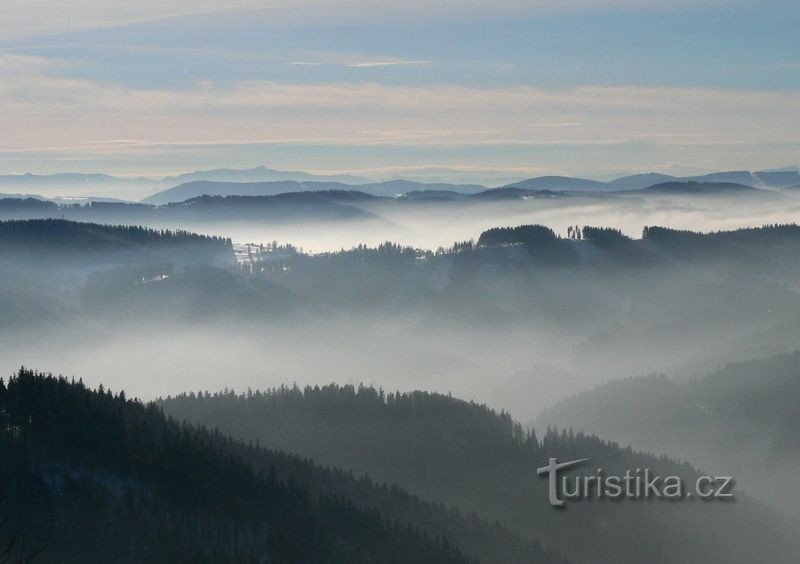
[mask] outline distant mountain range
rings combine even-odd
[[[181,222],[268,221],[279,223],[311,221],[338,221],[359,220],[386,221],[358,205],[381,199],[356,190],[319,190],[318,191],[286,192],[265,196],[230,196],[204,195],[162,205],[109,202],[92,202],[87,205],[65,205],[46,200],[33,198],[21,199],[0,199],[0,219],[37,219],[58,218],[76,221],[90,221],[102,223],[121,223],[164,227],[176,222]]]
[[[639,174],[620,178],[609,182],[562,176],[546,176],[529,179],[506,186],[491,189],[475,184],[424,183],[405,180],[394,180],[383,182],[369,182],[357,185],[342,182],[322,181],[269,181],[265,182],[191,181],[168,189],[144,199],[144,203],[159,205],[177,202],[203,195],[243,195],[254,196],[273,195],[287,192],[345,190],[356,188],[362,192],[376,196],[389,197],[411,194],[407,199],[455,200],[467,195],[489,200],[516,199],[524,197],[552,197],[561,192],[613,192],[643,190],[691,193],[701,188],[704,192],[730,192],[734,190],[741,192],[755,188],[782,188],[800,184],[800,172],[793,171],[760,172],[734,171],[713,173],[694,177],[676,177],[655,173]],[[651,189],[658,184],[661,189]]]
[[[509,186],[510,187],[532,190],[539,190],[543,189],[554,190],[606,190],[607,183],[599,181],[587,179],[561,176],[543,176],[515,183]]]
[[[160,178],[148,177],[124,178],[103,174],[61,173],[40,175],[31,173],[21,174],[0,175],[0,192],[19,192],[24,196],[74,196],[102,201],[113,198],[136,202],[148,194],[178,185],[201,180],[219,182],[270,182],[281,181],[301,183],[310,181],[340,183],[355,185],[372,182],[370,179],[351,175],[316,175],[304,172],[276,170],[261,166],[248,169],[217,169],[190,172],[178,175]],[[18,193],[0,197],[19,197]]]
[[[545,176],[531,179],[509,185],[511,187],[538,190],[544,189],[558,191],[615,191],[643,189],[658,184],[670,182],[725,183],[730,183],[759,188],[782,188],[795,185],[800,183],[800,171],[787,169],[778,171],[736,171],[716,172],[704,175],[685,177],[678,177],[656,173],[649,173],[626,176],[607,182],[579,178],[559,176]]]
[[[157,180],[148,178],[122,178],[104,174],[84,173],[59,173],[42,175],[26,173],[20,174],[0,175],[0,186],[29,186],[33,187],[58,185],[82,187],[91,186],[102,186],[122,184],[145,183],[157,183]]]
[[[521,203],[526,200],[611,199],[650,198],[691,198],[724,197],[731,201],[745,198],[770,199],[791,198],[789,187],[783,197],[779,191],[760,189],[741,184],[722,182],[673,181],[633,190],[596,192],[505,187],[491,189],[470,185],[421,185],[404,181],[395,181],[357,186],[339,183],[307,182],[228,183],[204,181],[195,181],[172,188],[138,203],[84,199],[66,199],[52,200],[30,197],[0,198],[0,219],[38,219],[55,218],[99,223],[134,224],[160,228],[172,226],[177,221],[181,226],[230,221],[270,222],[274,225],[308,221],[342,222],[368,220],[384,226],[391,222],[383,212],[406,210],[410,211],[419,206],[477,206],[498,203]],[[396,192],[406,188],[416,188],[405,192]],[[463,190],[480,191],[466,194]]]
[[[141,201],[148,204],[162,205],[184,201],[188,199],[206,195],[213,196],[271,196],[288,193],[334,191],[344,191],[356,189],[360,192],[374,196],[385,197],[392,197],[411,192],[431,191],[464,194],[476,194],[486,190],[485,186],[475,185],[427,184],[401,180],[393,180],[385,182],[354,185],[339,182],[305,181],[238,182],[194,181],[182,184],[155,194]]]
[[[70,196],[77,196],[95,201],[109,201],[111,196],[139,200],[142,193],[151,193],[143,202],[160,205],[202,195],[271,195],[291,191],[340,190],[357,186],[359,190],[373,195],[391,197],[412,192],[436,191],[474,194],[488,189],[486,185],[475,183],[426,182],[420,177],[413,180],[395,178],[390,180],[376,181],[355,175],[317,175],[300,171],[283,171],[260,166],[247,169],[234,169],[226,168],[192,172],[160,178],[143,177],[125,178],[102,174],[62,173],[43,175],[26,173],[22,174],[0,175],[0,191],[13,193],[0,194],[0,197],[23,197],[54,190],[69,191]],[[735,183],[753,187],[778,189],[800,185],[800,168],[786,167],[781,169],[758,171],[725,171],[696,176],[679,177],[657,173],[635,174],[607,181],[565,176],[543,176],[520,181],[502,186],[536,191],[545,190],[556,192],[576,191],[589,192],[606,192],[636,190],[667,182]]]
[[[199,180],[227,182],[255,182],[287,180],[300,182],[313,180],[357,184],[371,182],[370,179],[349,175],[318,175],[297,171],[282,171],[268,168],[263,165],[247,169],[232,169],[226,168],[192,172],[159,178],[147,177],[126,178],[94,173],[59,173],[42,175],[29,173],[21,174],[0,175],[0,185],[23,186],[50,186],[57,185],[83,187],[122,185],[151,185],[155,187],[169,186]]]
[[[308,181],[335,182],[358,185],[373,182],[369,178],[350,175],[317,175],[300,171],[285,171],[270,169],[262,165],[248,169],[232,169],[228,168],[190,172],[171,177],[162,178],[160,183],[174,185],[199,180],[227,182],[256,182],[285,181],[304,182]]]
[[[719,194],[744,193],[753,193],[760,189],[747,185],[730,182],[710,182],[682,181],[663,182],[636,191],[657,194],[704,194],[708,195]]]
[[[675,195],[686,196],[739,195],[751,195],[766,196],[773,195],[774,192],[743,184],[727,182],[670,181],[659,183],[642,188],[636,188],[612,191],[602,189],[595,192],[610,196],[621,194],[637,194],[657,196]],[[517,186],[494,188],[473,195],[456,197],[449,195],[440,197],[437,199],[465,199],[485,201],[523,200],[534,198],[566,198],[590,194],[593,190],[573,190],[553,188],[528,188]],[[425,192],[414,192],[409,199],[422,199]],[[538,182],[539,179],[533,179],[527,186],[542,186],[547,184]]]
[[[556,197],[561,198],[569,197],[560,191],[548,189],[532,189],[513,186],[484,190],[486,191],[471,196],[472,199],[486,201],[515,200],[542,197]]]

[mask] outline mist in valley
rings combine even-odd
[[[189,219],[176,227],[232,239],[233,248],[195,259],[179,247],[133,261],[101,252],[82,261],[46,257],[42,249],[7,262],[5,290],[8,307],[29,293],[31,325],[6,326],[2,348],[6,372],[22,364],[74,375],[125,390],[148,399],[188,389],[261,388],[282,384],[369,383],[390,390],[428,389],[485,402],[526,422],[556,400],[611,379],[657,371],[680,377],[701,374],[728,360],[787,350],[792,339],[778,329],[798,320],[793,246],[765,263],[755,242],[721,257],[713,250],[700,257],[651,255],[643,263],[636,252],[566,237],[573,225],[608,226],[638,241],[646,224],[709,231],[787,222],[798,209],[790,195],[775,193],[759,200],[728,198],[648,198],[629,196],[576,196],[481,203],[372,201],[363,207],[374,219],[319,221],[305,218],[268,222]],[[478,247],[479,235],[491,227],[527,224],[548,225],[575,256],[564,263],[532,247]],[[348,251],[360,244],[372,249],[388,240],[400,243],[395,251]],[[125,215],[109,217],[101,207],[83,218],[125,222]],[[471,250],[453,250],[453,241],[474,241]],[[274,240],[291,251],[269,251]],[[114,382],[105,376],[113,366]]]
[[[725,560],[745,562],[767,546],[779,555],[795,553],[793,497],[780,495],[800,460],[790,448],[784,456],[757,436],[795,424],[795,412],[783,404],[749,418],[751,389],[734,386],[719,407],[685,399],[667,407],[663,416],[642,397],[623,392],[570,411],[570,398],[625,378],[662,373],[671,386],[685,386],[729,363],[792,353],[800,326],[800,227],[791,223],[795,196],[772,192],[756,197],[726,196],[580,195],[420,202],[323,192],[275,199],[204,198],[170,206],[53,206],[18,202],[5,206],[0,229],[0,311],[0,359],[8,376],[22,366],[74,378],[99,398],[158,400],[169,415],[256,444],[393,484],[409,495],[502,524],[508,531],[472,521],[470,534],[456,517],[429,517],[437,509],[384,499],[368,484],[312,479],[309,468],[300,471],[302,487],[331,489],[364,508],[380,507],[381,512],[440,535],[442,524],[463,549],[490,562],[530,561],[542,545],[576,561],[601,562],[611,553],[632,564],[651,554],[666,523],[675,523],[681,549],[664,547],[664,561],[707,559],[725,545]],[[551,457],[593,457],[611,470],[642,465],[694,479],[699,470],[735,474],[742,480],[736,504],[660,508],[646,503],[618,513],[602,503],[573,508],[554,519],[535,465]],[[638,551],[618,552],[622,536],[593,534],[576,544],[571,529],[601,531],[611,523],[614,531],[634,530],[649,541]],[[688,541],[709,518],[721,524],[707,544]],[[20,370],[9,385],[28,386],[38,377]],[[624,448],[628,446],[689,461],[691,466]],[[687,408],[708,416],[681,426]],[[774,398],[792,394],[765,378]],[[707,454],[719,436],[723,457]],[[752,461],[769,461],[773,471],[764,473]],[[656,393],[659,402],[676,396]]]

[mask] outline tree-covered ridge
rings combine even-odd
[[[748,227],[725,231],[702,232],[655,226],[644,226],[641,241],[676,241],[688,244],[702,240],[747,243],[776,242],[784,240],[800,241],[800,226],[794,223],[787,224],[770,224],[759,227]],[[515,227],[495,227],[481,233],[478,240],[478,246],[488,247],[515,244],[533,245],[542,244],[551,244],[556,241],[564,239],[550,228],[542,225],[523,225]],[[612,239],[629,239],[618,229],[609,227],[575,226],[567,229],[567,239],[590,242]]]
[[[264,205],[279,202],[287,202],[304,203],[318,201],[324,201],[351,202],[365,200],[375,200],[381,198],[356,190],[321,190],[317,191],[309,191],[287,192],[271,195],[202,195],[190,198],[184,201],[165,204],[170,207],[178,207],[186,205],[206,204],[213,205],[239,205],[243,206]]]
[[[651,226],[644,227],[641,243],[643,251],[651,253],[666,252],[678,258],[691,261],[696,264],[697,260],[708,261],[719,261],[732,259],[749,265],[760,267],[770,261],[782,262],[790,269],[794,263],[800,244],[800,226],[794,223],[784,224],[777,223],[758,227],[751,227],[725,231],[697,232]]]
[[[744,251],[765,245],[800,244],[800,226],[793,224],[775,224],[724,231],[702,232],[655,226],[644,226],[640,240],[628,237],[619,228],[587,225],[568,226],[564,236],[547,226],[532,224],[509,227],[495,227],[481,232],[477,240],[457,242],[450,247],[431,250],[403,246],[388,241],[375,247],[360,245],[340,251],[306,254],[290,245],[280,246],[275,242],[270,246],[253,247],[255,253],[248,258],[269,270],[284,270],[283,266],[338,265],[359,262],[377,264],[379,260],[386,264],[392,262],[409,264],[430,259],[446,260],[454,255],[466,255],[493,256],[479,251],[497,247],[522,246],[529,249],[534,259],[554,259],[561,263],[580,262],[586,258],[584,250],[591,247],[604,251],[619,260],[661,259],[665,249],[685,254],[702,251],[707,253],[722,252],[727,256],[738,251]]]
[[[747,490],[799,517],[796,505],[800,499],[792,487],[800,464],[800,442],[796,431],[800,422],[797,400],[800,395],[800,350],[767,358],[729,364],[703,376],[677,381],[662,375],[635,377],[609,382],[560,402],[542,415],[540,421],[558,424],[568,421],[582,429],[592,429],[644,448],[652,448],[656,445],[675,456],[688,457],[706,468],[728,468],[736,472]]]
[[[769,546],[770,553],[785,556],[793,543],[778,517],[744,497],[734,505],[716,506],[688,504],[578,503],[565,512],[554,512],[547,501],[547,482],[537,478],[534,471],[551,457],[567,460],[589,458],[606,472],[624,473],[626,468],[649,468],[660,475],[680,475],[690,482],[697,474],[693,467],[662,457],[639,453],[582,433],[550,429],[539,439],[513,421],[506,413],[497,413],[484,406],[428,392],[386,393],[374,388],[330,385],[321,387],[287,387],[243,394],[233,392],[186,394],[161,401],[168,414],[214,427],[243,439],[256,440],[266,446],[292,451],[327,465],[344,467],[391,482],[425,498],[438,500],[501,522],[577,560],[589,562],[657,562],[698,561],[722,554],[726,560],[744,562]],[[712,518],[720,525],[700,542],[695,535]],[[635,548],[624,540],[638,538]],[[665,528],[670,530],[669,540],[663,536]]]
[[[576,228],[568,228],[568,235],[570,238],[579,239],[604,243],[618,243],[630,241],[630,238],[624,235],[621,230],[615,228],[605,227],[584,226],[580,229]]]
[[[316,301],[318,296],[324,301],[334,301],[340,306],[346,304],[357,310],[374,307],[385,308],[394,308],[416,304],[432,295],[432,283],[448,264],[431,260],[448,252],[444,250],[433,252],[387,242],[374,247],[359,245],[351,249],[328,253],[306,254],[289,245],[281,246],[275,243],[257,248],[241,265],[242,270],[246,273],[287,286],[293,291]]]
[[[106,562],[112,554],[114,562],[453,562],[471,562],[443,533],[451,534],[487,562],[564,562],[560,558],[496,526],[490,526],[473,517],[466,519],[442,507],[426,504],[395,487],[381,486],[339,471],[324,470],[305,460],[234,440],[216,431],[175,422],[157,408],[102,389],[91,391],[81,383],[22,369],[0,388],[0,427],[2,492],[13,510],[15,524],[30,524],[27,540],[44,545],[41,562]]]
[[[95,272],[88,276],[79,294],[82,310],[98,319],[105,319],[119,326],[121,319],[132,318],[133,311],[140,320],[151,322],[170,320],[211,321],[217,325],[224,320],[236,324],[244,320],[269,320],[284,319],[305,314],[309,309],[302,299],[284,287],[266,280],[245,276],[234,270],[200,264],[183,266],[157,263],[152,265],[106,269]]]
[[[118,250],[140,247],[166,247],[182,245],[204,245],[224,250],[231,249],[231,241],[227,238],[201,235],[182,230],[154,229],[129,225],[104,225],[55,219],[43,219],[39,220],[22,220],[0,221],[0,248],[31,247],[41,247],[53,250],[66,249],[75,251]]]
[[[116,325],[120,320],[142,318],[170,310],[174,313],[224,309],[229,306],[233,310],[273,311],[282,307],[278,292],[271,293],[269,282],[253,280],[249,288],[242,288],[241,279],[223,267],[236,263],[231,239],[197,234],[182,230],[153,229],[136,226],[92,224],[55,219],[0,221],[0,331],[14,331],[26,326],[53,327],[68,323],[71,331],[80,332],[81,323],[91,316],[113,317]],[[272,302],[260,308],[262,295]],[[249,300],[249,305],[237,309],[237,305]],[[129,306],[127,310],[121,311],[123,305]]]
[[[611,263],[628,266],[642,265],[647,266],[659,265],[671,260],[665,253],[681,260],[712,260],[760,261],[770,257],[788,259],[787,255],[800,252],[800,226],[793,224],[773,224],[760,227],[743,228],[729,231],[700,232],[655,226],[644,226],[641,239],[630,239],[618,229],[608,227],[578,226],[568,227],[565,238],[541,224],[489,229],[480,235],[475,252],[519,245],[529,251],[529,261],[546,264],[575,265],[598,263]],[[496,251],[488,256],[495,257]]]
[[[675,181],[656,184],[637,191],[641,193],[649,193],[671,195],[720,195],[739,194],[743,193],[748,194],[755,194],[761,196],[768,193],[767,191],[758,189],[752,186],[733,182],[699,182],[695,181],[673,182]]]
[[[316,192],[291,192],[265,196],[245,195],[200,195],[183,201],[168,203],[158,206],[144,203],[110,202],[68,203],[44,202],[34,199],[0,199],[0,219],[63,219],[101,223],[130,223],[154,226],[216,222],[269,220],[275,222],[315,220],[328,220],[332,221],[374,219],[378,218],[358,205],[382,200],[358,191],[327,190]]]
[[[643,230],[642,239],[657,241],[677,241],[687,243],[694,241],[706,240],[711,242],[752,243],[762,243],[797,242],[800,238],[800,226],[794,223],[782,224],[777,223],[758,227],[749,227],[726,231],[714,231],[705,233],[654,226],[646,226]]]
[[[478,240],[478,246],[496,246],[512,244],[537,245],[553,243],[558,240],[558,236],[551,228],[540,225],[525,225],[517,227],[513,227],[493,228],[481,233]]]
[[[58,219],[33,219],[25,220],[0,221],[0,258],[7,269],[34,267],[39,270],[46,268],[96,268],[102,265],[203,264],[223,265],[233,263],[235,258],[231,240],[223,237],[202,235],[183,230],[155,229],[133,225],[119,225],[87,223]]]
[[[463,241],[434,251],[403,246],[388,242],[375,247],[363,245],[334,252],[306,254],[291,246],[268,245],[254,248],[242,265],[244,271],[283,284],[302,295],[330,302],[363,308],[375,304],[397,308],[446,301],[449,313],[464,311],[485,302],[504,278],[514,277],[507,291],[526,294],[517,300],[506,293],[503,299],[523,309],[539,285],[560,277],[555,269],[574,269],[576,277],[560,270],[566,280],[558,280],[555,288],[585,296],[606,292],[621,293],[626,300],[639,291],[651,295],[652,286],[647,283],[638,284],[632,272],[656,275],[659,268],[668,268],[670,273],[686,279],[677,283],[695,284],[708,274],[705,270],[719,264],[718,271],[710,274],[735,285],[727,273],[733,266],[747,273],[756,268],[784,277],[791,277],[800,254],[800,225],[776,225],[706,233],[651,226],[644,227],[641,239],[629,238],[617,228],[592,226],[569,226],[563,236],[543,224],[492,228],[481,233],[477,241]],[[556,308],[562,298],[542,295],[536,302],[541,307]],[[597,276],[621,278],[604,285]],[[585,311],[599,311],[608,307],[607,303],[599,309],[589,307]],[[585,280],[591,287],[583,288],[581,280]],[[763,275],[757,285],[763,285],[766,279]],[[698,260],[702,262],[702,270],[697,270]]]
[[[25,210],[36,210],[57,211],[59,206],[54,202],[31,197],[24,198],[0,198],[0,214],[5,214]]]
[[[774,449],[775,454],[787,455],[800,451],[800,440],[794,431],[800,423],[800,413],[797,409],[797,399],[800,394],[800,350],[772,357],[730,364],[702,377],[694,377],[682,382],[670,379],[663,375],[632,377],[607,383],[563,401],[551,410],[550,415],[564,422],[569,418],[582,421],[583,427],[613,430],[608,426],[613,420],[615,434],[625,433],[628,437],[639,434],[674,434],[682,436],[691,428],[693,438],[702,439],[705,432],[713,430],[726,433],[731,443],[745,437],[735,431],[751,425],[747,437],[759,435],[751,429],[761,429],[763,446]],[[637,404],[638,410],[622,410],[625,404]]]
[[[161,400],[160,405],[177,418],[198,417],[204,413],[209,416],[239,412],[274,419],[276,424],[292,426],[285,421],[286,417],[304,418],[311,415],[323,420],[346,418],[348,413],[352,418],[371,415],[386,421],[385,425],[402,422],[421,428],[426,428],[428,419],[441,417],[446,412],[448,418],[436,433],[447,433],[450,421],[461,431],[467,431],[459,442],[473,445],[480,441],[525,445],[538,445],[538,441],[533,431],[526,431],[505,412],[497,412],[485,405],[456,399],[451,396],[427,391],[389,392],[369,386],[360,386],[331,384],[324,386],[285,386],[241,393],[229,390],[212,394],[208,392],[187,393]],[[374,426],[365,432],[376,433]]]
[[[800,226],[776,225],[715,233],[686,232],[659,227],[645,227],[642,239],[629,238],[616,228],[589,226],[570,226],[562,237],[547,226],[527,225],[491,229],[482,233],[476,243],[468,240],[434,252],[386,243],[377,247],[358,246],[352,249],[320,254],[305,254],[293,248],[270,246],[256,250],[242,265],[245,272],[268,279],[327,306],[362,309],[372,307],[406,311],[419,305],[446,317],[469,316],[477,309],[483,321],[534,314],[552,316],[561,322],[589,318],[612,319],[605,312],[619,304],[648,300],[651,304],[619,311],[627,316],[658,309],[653,301],[663,300],[674,305],[704,300],[713,315],[735,315],[736,310],[717,308],[714,304],[727,294],[729,299],[735,294],[742,305],[753,303],[752,310],[791,312],[795,307],[763,307],[763,303],[789,300],[785,282],[796,276],[800,249]],[[706,300],[712,285],[720,287]]]

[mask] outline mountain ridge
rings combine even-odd
[[[412,191],[429,190],[450,190],[456,187],[455,191],[470,194],[487,187],[483,184],[460,181],[449,181],[412,175],[408,178],[396,177],[380,180],[347,174],[317,174],[300,171],[284,171],[260,165],[252,168],[222,168],[193,171],[160,177],[121,177],[103,173],[90,173],[70,172],[43,174],[29,173],[0,175],[0,186],[9,186],[24,190],[22,194],[7,194],[6,198],[24,195],[28,188],[36,186],[74,188],[84,190],[88,188],[100,189],[109,187],[122,189],[155,190],[145,201],[180,185],[198,181],[229,183],[266,183],[270,182],[303,183],[328,183],[355,186],[369,185],[364,190],[378,195],[391,196]],[[659,183],[671,181],[734,182],[756,187],[777,189],[800,184],[800,168],[791,166],[781,168],[756,171],[717,171],[700,175],[677,176],[655,172],[626,175],[608,181],[572,176],[538,176],[502,185],[496,188],[513,187],[559,191],[608,191],[641,189]],[[93,196],[98,200],[108,196]],[[86,197],[85,193],[75,195]],[[42,197],[35,194],[29,194],[34,197]]]
[[[527,535],[533,534],[569,558],[584,562],[703,561],[704,546],[688,541],[694,523],[702,523],[713,514],[724,523],[720,528],[732,546],[726,546],[728,560],[748,559],[740,551],[748,551],[741,537],[749,534],[739,527],[759,527],[754,514],[761,514],[778,529],[770,533],[771,524],[762,531],[769,537],[782,529],[770,511],[742,495],[735,505],[631,504],[582,503],[565,511],[554,511],[547,502],[547,482],[536,479],[535,468],[552,456],[564,459],[589,457],[610,473],[625,467],[648,468],[660,475],[694,475],[693,467],[661,457],[635,452],[594,436],[550,429],[540,438],[524,430],[507,413],[497,413],[484,405],[430,392],[388,393],[368,386],[285,387],[264,392],[182,395],[160,401],[160,405],[175,418],[220,429],[242,439],[294,452],[329,465],[343,467],[400,485],[426,499],[432,499],[497,520]],[[623,551],[610,537],[635,534],[647,555],[628,546]],[[672,546],[658,537],[669,522],[671,532]],[[580,530],[586,536],[580,542],[573,533]],[[731,529],[737,531],[738,539],[731,537]],[[660,557],[655,557],[655,546],[659,547]]]
[[[443,562],[475,564],[475,550],[486,563],[529,562],[565,563],[564,559],[506,529],[431,504],[400,490],[287,454],[238,441],[206,428],[187,426],[167,417],[157,406],[126,398],[124,392],[113,394],[101,386],[90,390],[82,382],[21,369],[6,382],[0,380],[0,407],[3,415],[0,442],[9,455],[0,459],[0,500],[12,511],[11,526],[27,526],[25,545],[40,547],[43,561],[106,562],[110,551],[123,562],[265,562],[327,562]],[[473,554],[467,556],[450,538],[468,546]]]

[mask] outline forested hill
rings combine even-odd
[[[776,224],[759,227],[742,228],[728,231],[718,231],[705,233],[654,226],[648,226],[643,229],[642,239],[657,244],[691,248],[696,245],[708,245],[718,251],[733,250],[737,247],[762,247],[769,245],[800,244],[800,226],[793,223],[788,224]]]
[[[741,445],[746,440],[755,440],[775,458],[800,456],[800,438],[795,431],[800,423],[800,412],[797,408],[797,399],[800,395],[800,350],[768,358],[727,365],[706,376],[679,382],[657,375],[613,381],[563,401],[549,411],[542,419],[562,423],[570,420],[584,428],[599,429],[635,443],[666,442],[670,435],[696,444],[697,449],[709,449],[715,442],[721,451],[735,452],[737,443]],[[624,406],[635,404],[641,408],[627,411]],[[723,440],[727,448],[720,448]]]
[[[159,206],[121,202],[90,202],[86,204],[61,204],[33,199],[0,199],[0,219],[53,219],[58,218],[76,221],[111,223],[129,223],[161,226],[184,222],[191,223],[213,221],[269,221],[286,223],[292,221],[310,221],[377,220],[377,216],[354,204],[382,200],[360,191],[326,190],[322,191],[293,192],[271,195],[250,195],[200,195],[184,201],[170,203]]]
[[[703,182],[687,181],[685,182],[669,182],[661,183],[644,188],[638,192],[652,193],[669,195],[682,194],[708,195],[747,194],[758,194],[760,197],[767,193],[763,190],[747,185],[729,182]]]
[[[237,395],[232,392],[179,396],[160,403],[173,416],[220,429],[242,439],[255,440],[268,447],[289,450],[327,465],[343,467],[397,484],[425,498],[437,500],[503,523],[550,546],[569,557],[581,562],[703,562],[713,558],[728,562],[750,562],[766,552],[776,557],[774,561],[786,561],[798,546],[779,515],[742,495],[732,504],[654,503],[575,503],[565,511],[556,511],[547,502],[547,482],[536,477],[536,468],[545,464],[550,456],[565,460],[589,458],[608,473],[648,467],[657,475],[680,475],[691,481],[696,474],[692,468],[663,458],[636,453],[586,435],[549,431],[539,440],[523,431],[508,415],[442,395],[422,392],[386,394],[372,388],[329,385],[321,388],[288,388]],[[698,539],[697,530],[704,530],[704,539]],[[712,521],[718,524],[713,530],[706,526]]]
[[[800,241],[800,226],[793,224],[776,224],[725,231],[706,232],[707,233],[656,226],[644,226],[641,241],[682,243],[687,246],[700,241],[716,243],[762,244],[772,242]],[[477,245],[487,247],[518,244],[531,245],[553,243],[557,241],[581,241],[589,243],[601,243],[625,241],[634,241],[619,230],[611,227],[598,227],[588,226],[569,228],[567,238],[557,235],[551,228],[541,225],[522,225],[515,227],[499,227],[488,229],[480,234]]]
[[[708,469],[729,469],[736,472],[743,487],[800,518],[800,495],[792,488],[800,468],[800,440],[796,431],[800,423],[797,399],[800,395],[800,351],[728,365],[707,375],[684,381],[675,381],[661,375],[623,379],[607,383],[563,401],[541,415],[540,421],[555,424],[570,423],[581,429],[591,429],[643,448],[659,448],[676,456],[687,457]]]
[[[0,194],[0,214],[4,215],[22,212],[36,212],[34,211],[44,212],[57,213],[59,208],[58,204],[54,202],[31,197],[20,198],[10,197],[4,197]]]
[[[82,383],[22,370],[0,386],[0,495],[5,513],[12,517],[0,531],[0,544],[14,537],[20,538],[14,557],[41,550],[36,562],[109,562],[161,562],[419,563],[468,563],[475,554],[492,563],[564,563],[562,559],[500,527],[423,502],[394,487],[381,486],[340,471],[325,470],[299,458],[231,439],[219,433],[167,419],[158,407],[126,399],[123,393],[87,389]],[[465,557],[462,546],[474,555]]]
[[[210,259],[216,256],[232,255],[232,244],[230,239],[200,235],[180,230],[158,230],[135,226],[104,225],[55,219],[0,221],[0,256],[7,257],[37,255],[81,255],[88,256],[114,253],[149,252],[156,253],[165,251],[177,256],[176,251],[183,251]]]
[[[372,250],[361,246],[352,250],[316,255],[278,251],[254,254],[254,264],[244,266],[257,277],[264,277],[314,301],[336,308],[379,308],[406,312],[417,306],[437,313],[439,319],[457,318],[508,325],[509,320],[528,324],[546,318],[558,327],[566,323],[579,323],[583,332],[600,325],[614,327],[613,334],[638,339],[651,332],[639,323],[652,327],[680,325],[692,330],[702,327],[709,333],[709,323],[719,324],[725,334],[754,325],[787,321],[800,316],[800,306],[792,289],[800,270],[800,226],[790,224],[712,233],[700,233],[652,226],[644,229],[642,238],[634,239],[611,227],[571,227],[565,237],[542,225],[492,228],[481,233],[476,243],[469,241],[432,252],[386,244]],[[681,337],[684,332],[670,330],[666,338]],[[730,308],[730,300],[736,300],[737,308]]]
[[[668,254],[680,259],[721,259],[760,260],[773,256],[786,259],[787,253],[800,253],[800,227],[796,224],[774,224],[761,227],[704,233],[656,226],[644,226],[641,239],[632,239],[617,229],[609,227],[577,226],[568,228],[567,238],[556,234],[551,228],[541,225],[523,225],[515,227],[496,227],[480,233],[475,250],[514,246],[521,246],[527,249],[532,260],[565,264],[576,264],[592,259],[633,264],[656,264],[665,262]]]
[[[150,217],[146,219],[170,220],[245,221],[249,220],[262,221],[267,220],[280,222],[322,220],[331,221],[365,219],[377,219],[375,215],[351,204],[377,199],[375,197],[356,191],[329,190],[317,192],[298,192],[264,196],[199,196],[182,202],[174,203],[151,209]]]

